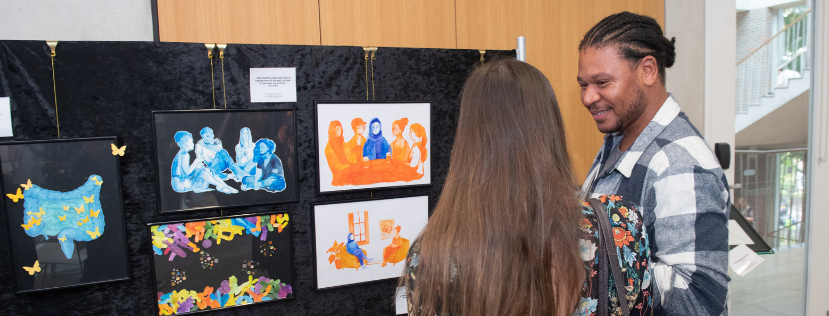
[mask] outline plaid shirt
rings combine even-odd
[[[714,154],[671,96],[666,100],[650,123],[610,170],[599,175],[611,151],[617,147],[623,137],[617,133],[605,135],[605,141],[596,158],[581,191],[591,197],[616,194],[640,206],[652,245],[651,271],[656,289],[654,299],[654,314],[719,315],[724,313],[728,289],[728,213],[730,201],[726,178]]]

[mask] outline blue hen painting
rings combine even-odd
[[[100,200],[101,185],[104,180],[99,176],[94,174],[89,176],[87,181],[77,189],[67,192],[61,192],[45,189],[33,184],[21,185],[26,189],[23,193],[24,209],[24,222],[21,226],[25,229],[26,234],[32,237],[43,236],[48,240],[50,236],[59,239],[62,251],[67,259],[71,259],[74,251],[74,241],[89,241],[97,239],[104,233],[105,222]],[[13,202],[17,202],[13,194],[8,194]]]

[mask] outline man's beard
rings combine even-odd
[[[643,114],[645,109],[645,93],[639,88],[637,86],[633,92],[636,96],[634,100],[629,103],[625,112],[619,113],[617,111],[618,118],[615,124],[609,129],[599,131],[603,133],[615,133],[623,130],[629,126]]]

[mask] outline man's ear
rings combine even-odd
[[[648,86],[652,86],[659,81],[659,75],[657,62],[653,56],[648,55],[641,60],[639,64],[639,72],[644,83]]]

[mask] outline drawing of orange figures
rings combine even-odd
[[[360,268],[367,269],[369,264],[373,261],[373,258],[367,258],[367,252],[359,246],[363,245],[367,245],[369,241],[368,238],[368,228],[366,224],[368,219],[368,211],[348,213],[348,218],[349,232],[346,243],[338,243],[335,239],[333,247],[329,249],[326,253],[332,253],[329,257],[329,263],[334,263],[337,269],[352,268],[359,270]]]
[[[401,237],[400,234],[401,226],[397,225],[393,230],[394,236],[392,239],[392,243],[385,247],[383,251],[383,262],[381,267],[385,267],[389,263],[395,264],[406,259],[409,249],[409,240]]]

